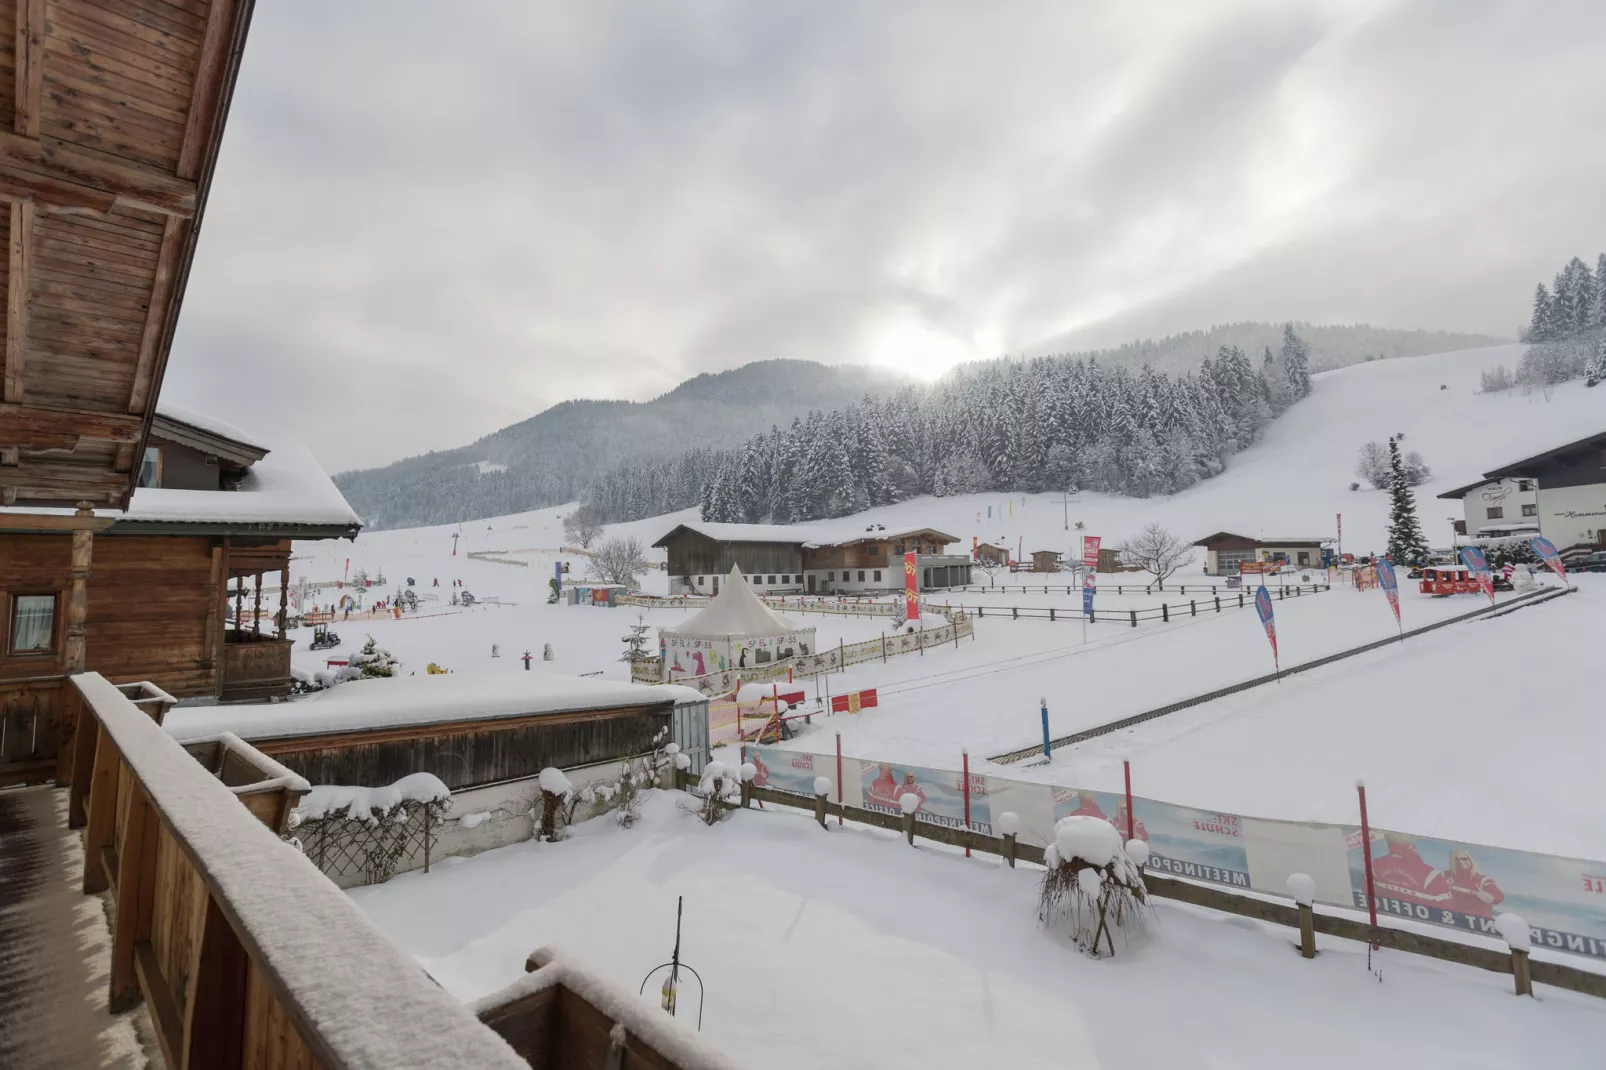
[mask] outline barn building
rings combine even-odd
[[[917,554],[917,578],[922,591],[969,584],[972,560],[966,555],[946,552],[959,539],[931,528],[899,530],[816,527],[690,522],[680,524],[652,545],[667,550],[670,591],[676,594],[718,595],[721,578],[737,567],[758,594],[854,594],[903,589],[902,557],[911,551]]]
[[[1193,543],[1206,551],[1205,574],[1213,576],[1236,576],[1244,563],[1279,563],[1296,567],[1325,567],[1325,547],[1335,540],[1318,537],[1281,537],[1273,538],[1246,536],[1224,531],[1212,534]]]

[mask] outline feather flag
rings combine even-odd
[[[1257,590],[1254,597],[1255,608],[1264,628],[1274,654],[1274,664],[1280,674],[1280,665],[1272,601],[1267,588],[1262,584]]]

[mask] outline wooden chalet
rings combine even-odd
[[[732,1067],[692,1034],[571,961],[533,960],[527,981],[472,1008],[449,996],[282,836],[291,804],[309,789],[305,780],[237,738],[183,747],[159,727],[176,694],[271,693],[288,648],[262,624],[260,577],[279,572],[282,607],[290,539],[355,534],[356,520],[306,450],[278,442],[267,448],[214,422],[159,409],[157,404],[252,12],[252,0],[0,0],[0,125],[0,228],[5,228],[0,412],[0,770],[0,926],[0,1065],[97,1069],[141,1062],[142,1037],[120,1012],[134,1011],[168,1069],[229,1070],[567,1066]],[[241,587],[225,610],[231,580],[254,577],[250,627]],[[110,902],[84,910],[83,893],[105,895]]]
[[[751,587],[760,594],[853,594],[903,589],[903,555],[916,552],[919,583],[923,590],[969,584],[972,561],[968,555],[946,553],[958,538],[929,527],[888,531],[882,525],[866,529],[843,526],[800,526],[693,522],[680,524],[652,545],[667,550],[670,587],[672,593],[718,594],[720,579],[739,567]]]

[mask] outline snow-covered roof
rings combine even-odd
[[[804,629],[764,604],[751,589],[739,567],[733,567],[730,575],[707,607],[678,628],[662,629],[662,634],[699,637],[760,636],[793,633]]]
[[[895,539],[918,533],[930,532],[941,537],[945,543],[958,542],[958,538],[944,533],[928,526],[890,530],[867,530],[863,524],[856,522],[823,522],[795,525],[720,523],[690,521],[681,523],[653,543],[653,547],[663,547],[680,529],[690,530],[719,542],[752,542],[790,544],[809,548],[839,545],[872,539],[879,541]]]
[[[263,451],[269,451],[270,447],[260,442],[250,433],[234,425],[180,405],[159,399],[156,409],[157,415],[225,439]]]
[[[112,508],[95,509],[95,515],[112,519],[119,525],[190,524],[223,527],[254,525],[348,529],[354,535],[362,523],[310,450],[296,441],[281,440],[242,474],[236,490],[197,490],[151,487],[136,488],[126,513]],[[59,507],[0,506],[0,514],[38,514],[71,515],[72,509]]]
[[[228,731],[248,740],[360,731],[376,728],[650,705],[659,703],[702,702],[707,698],[692,688],[676,685],[643,685],[535,671],[495,673],[457,673],[357,680],[293,702],[174,708],[164,720],[164,729],[181,740]]]

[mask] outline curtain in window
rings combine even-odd
[[[54,596],[18,596],[16,602],[12,650],[18,652],[49,650],[52,644],[53,620],[55,601]]]

